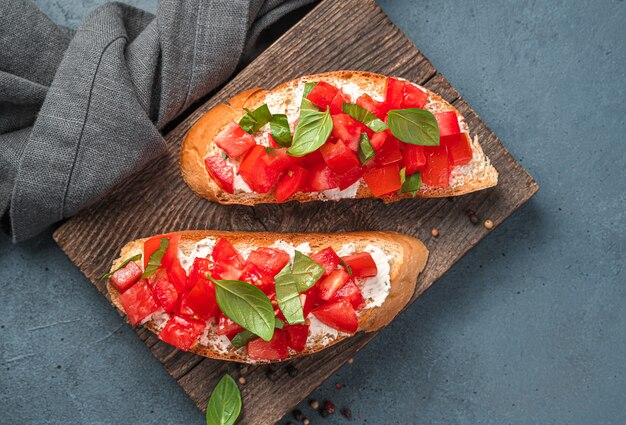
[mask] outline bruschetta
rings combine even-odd
[[[201,197],[224,204],[252,204],[297,201],[331,200],[378,197],[390,202],[409,197],[444,197],[464,194],[497,185],[498,174],[481,148],[476,136],[472,137],[463,116],[450,104],[434,92],[406,80],[362,71],[337,71],[306,76],[284,83],[269,91],[258,88],[245,91],[206,112],[190,129],[182,142],[180,160],[181,173],[188,186]]]
[[[123,247],[119,257],[105,276],[111,300],[133,325],[143,325],[168,344],[206,357],[248,363],[263,363],[281,361],[317,352],[331,346],[360,331],[372,332],[388,324],[406,305],[413,294],[419,273],[424,269],[428,256],[427,248],[418,239],[392,232],[322,233],[256,233],[209,231],[183,231],[132,241]]]

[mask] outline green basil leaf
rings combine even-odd
[[[303,96],[300,107],[301,115],[307,111],[319,111],[319,108],[306,98],[311,91],[317,84],[317,82],[307,82],[304,86]]]
[[[227,154],[224,152],[222,152],[222,157],[225,161],[226,160],[229,158]]]
[[[360,139],[358,151],[358,155],[361,162],[361,164],[365,164],[370,160],[375,157],[375,152],[367,135],[367,133],[363,132]]]
[[[312,259],[309,257],[296,250],[292,270],[292,275],[293,275],[299,292],[304,292],[312,287],[321,277],[324,272],[324,268]]]
[[[274,140],[279,146],[284,147],[290,147],[292,140],[291,131],[289,125],[287,116],[284,114],[276,114],[271,116],[270,123],[270,127],[272,136]]]
[[[236,335],[231,341],[233,346],[238,349],[246,345],[251,341],[255,339],[259,338],[259,336],[253,333],[248,330],[243,330]],[[276,317],[275,329],[283,329],[284,325],[284,322]]]
[[[425,146],[438,146],[440,142],[439,129],[436,119],[432,113],[422,109],[412,108],[407,109],[393,110],[389,111],[387,118],[390,130],[393,135],[400,140],[406,143]]]
[[[165,238],[160,238],[160,247],[149,257],[147,265],[142,275],[142,278],[147,278],[152,276],[161,266],[161,262],[164,255],[169,245],[169,239]]]
[[[248,110],[250,109],[245,109],[247,113],[242,118],[239,123],[243,130],[251,134],[254,133],[270,121],[272,115],[266,103],[259,107],[253,111]]]
[[[406,174],[406,168],[402,168],[400,171],[401,179],[402,186],[399,193],[410,193],[414,196],[420,188],[422,183],[421,178],[421,173],[417,172],[407,177]]]
[[[340,259],[340,263],[346,270],[350,276],[354,276],[352,269],[343,259]]]
[[[240,390],[234,380],[230,375],[224,375],[213,390],[207,405],[206,414],[206,425],[233,425],[236,421],[240,414],[242,405]]]
[[[342,107],[342,111],[358,121],[362,123],[375,132],[380,132],[385,130],[389,128],[387,124],[386,124],[370,111],[356,104],[348,103],[343,103]]]
[[[206,277],[215,283],[216,300],[221,311],[229,318],[239,325],[264,339],[266,341],[270,341],[274,333],[275,321],[274,310],[268,297],[258,288],[250,283],[234,280],[214,280],[207,272]]]
[[[101,276],[100,280],[108,279],[112,274],[119,270],[123,268],[131,261],[138,261],[142,258],[142,254],[136,254],[136,255],[125,260],[114,270]]]
[[[324,112],[319,112],[311,111],[301,115],[294,132],[292,146],[286,151],[290,155],[300,157],[316,150],[324,144],[330,135],[333,127],[333,123],[331,117],[329,109]]]
[[[303,307],[299,295],[300,293],[296,279],[290,268],[290,264],[287,264],[275,277],[276,300],[280,309],[288,323],[291,324],[304,323],[305,319],[303,313]]]

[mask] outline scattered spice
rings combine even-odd
[[[238,380],[239,384],[244,385],[246,384],[246,380],[242,375]]]
[[[318,409],[320,406],[319,402],[317,400],[313,399],[314,400],[311,400],[309,404],[312,409]]]
[[[240,364],[239,367],[239,374],[243,376],[244,375],[246,375],[249,370],[249,366],[246,364]]]
[[[483,224],[484,226],[487,230],[491,230],[494,226],[494,224],[492,220],[488,219],[486,220],[485,220]]]
[[[306,417],[303,421],[303,425],[308,425],[310,424],[310,420],[307,418]]]
[[[480,220],[479,219],[476,215],[473,215],[468,218],[470,218],[470,222],[475,225],[477,225],[478,224]]]
[[[336,383],[335,387],[336,387],[337,390],[341,390],[342,389],[344,385],[341,383]]]
[[[350,419],[352,417],[352,413],[350,409],[346,408],[342,408],[344,409],[341,409],[341,413],[345,418]]]
[[[294,417],[297,421],[302,421],[304,420],[304,416],[302,412],[299,410],[297,409],[292,412],[292,413]]]
[[[439,232],[438,229],[434,228],[431,230],[431,234],[433,237],[437,237],[439,236]]]
[[[324,406],[323,410],[328,412],[330,414],[334,414],[335,412],[335,404],[330,401],[326,401],[324,405]]]
[[[351,359],[348,359],[347,363],[351,365],[354,363],[354,359],[353,358],[349,358]]]
[[[298,375],[299,371],[296,367],[292,365],[288,365],[287,368],[287,372],[290,377],[295,377]]]

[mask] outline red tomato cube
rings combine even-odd
[[[440,146],[438,147],[425,147],[426,163],[421,174],[422,182],[427,186],[444,188],[449,187],[449,168],[448,155],[446,146]]]
[[[306,319],[311,311],[319,306],[322,302],[319,296],[319,290],[317,286],[314,286],[305,292],[300,294],[301,303],[303,307],[303,314]]]
[[[172,316],[158,336],[161,340],[174,346],[182,350],[187,351],[192,347],[197,339],[206,327],[206,323],[204,321],[180,315]]]
[[[318,82],[308,95],[307,99],[317,106],[324,110],[329,106],[330,106],[339,91],[336,87],[324,82]]]
[[[398,163],[394,163],[382,167],[369,170],[362,176],[374,196],[379,197],[399,191],[402,185],[400,175],[400,169]]]
[[[364,126],[347,114],[339,113],[341,114],[332,115],[333,127],[332,132],[332,136],[344,142],[347,147],[354,152],[357,152],[359,145],[361,134],[364,130]]]
[[[312,191],[322,191],[335,188],[338,186],[335,175],[332,171],[325,163],[321,164],[315,165],[309,169],[309,177],[308,188]]]
[[[214,247],[211,255],[214,262],[216,263],[227,264],[232,265],[242,270],[245,264],[245,263],[242,257],[233,245],[225,238],[221,237],[217,242]]]
[[[148,284],[147,279],[142,279],[119,296],[119,302],[129,318],[131,324],[135,325],[141,322],[148,316],[158,310],[159,306],[156,301]]]
[[[319,150],[326,164],[334,173],[339,175],[344,174],[360,166],[360,161],[354,152],[348,148],[341,139],[334,143],[328,142],[323,145]]]
[[[187,289],[191,289],[199,282],[203,282],[207,283],[211,282],[206,278],[206,273],[210,272],[214,264],[209,259],[205,258],[195,258],[193,263],[190,269],[189,274],[187,281]]]
[[[376,115],[379,119],[384,120],[387,110],[385,104],[382,102],[377,101],[373,99],[367,94],[363,94],[356,99],[356,104],[366,109]]]
[[[460,133],[460,128],[457,116],[455,111],[446,111],[444,112],[437,112],[433,113],[437,121],[441,138],[446,136],[453,135]]]
[[[295,325],[288,325],[284,327],[284,331],[286,332],[287,336],[287,346],[297,352],[301,352],[305,347],[308,336],[309,326],[304,324],[297,324]]]
[[[355,311],[359,311],[365,307],[365,301],[359,288],[355,283],[353,278],[350,278],[343,287],[340,288],[330,300],[330,302],[336,302],[345,299],[349,301],[355,310]]]
[[[345,299],[334,303],[323,305],[315,309],[311,312],[318,320],[330,327],[339,331],[354,335],[358,328],[358,319],[355,311],[351,303]]]
[[[365,252],[361,252],[347,256],[342,258],[346,264],[350,267],[355,278],[363,278],[376,276],[378,272],[376,264],[372,257],[370,253]]]
[[[350,276],[345,270],[341,269],[336,269],[327,276],[318,282],[317,285],[320,291],[320,298],[326,301],[330,300],[341,287],[343,287],[348,280]]]
[[[338,90],[337,94],[335,96],[329,106],[330,106],[330,113],[333,114],[337,114],[342,113],[342,107],[343,103],[348,103],[350,102],[350,98],[349,96],[344,94],[341,90]]]
[[[213,142],[220,148],[225,151],[228,156],[232,158],[237,158],[246,153],[251,148],[256,145],[255,138],[250,134],[244,131],[239,124],[232,122],[226,126],[226,128],[219,133],[213,138]]]
[[[148,281],[152,289],[153,295],[159,305],[168,313],[173,311],[176,307],[179,296],[176,287],[171,280],[168,273],[161,269],[148,279]]]
[[[280,329],[275,329],[273,337],[269,342],[259,338],[255,339],[247,344],[248,358],[255,360],[271,360],[275,361],[282,360],[288,357],[287,337],[287,333]]]
[[[441,137],[441,144],[447,148],[449,159],[449,163],[453,166],[464,165],[471,161],[473,155],[468,133],[459,133],[452,135]]]
[[[234,170],[227,163],[225,159],[218,155],[207,156],[204,161],[206,169],[209,175],[218,186],[227,193],[234,193]]]
[[[328,275],[337,268],[341,260],[332,247],[328,247],[324,249],[311,256],[312,259],[325,269],[324,275]]]
[[[308,175],[308,171],[302,167],[294,165],[290,167],[286,171],[276,184],[275,191],[276,202],[279,203],[286,201],[290,197],[301,189]]]
[[[395,109],[403,109],[404,95],[403,90],[404,86],[404,82],[400,80],[394,78],[388,77],[386,84],[386,90],[385,103],[388,110]]]
[[[403,147],[402,154],[403,158],[406,169],[406,176],[411,175],[415,173],[421,169],[425,165],[426,161],[425,151],[423,146],[408,144],[404,143],[402,149]]]
[[[244,330],[243,328],[223,314],[224,313],[220,313],[219,316],[218,326],[218,330],[217,335],[234,335]]]
[[[366,168],[362,166],[354,168],[349,171],[345,173],[340,175],[336,175],[335,179],[336,179],[339,189],[343,190],[354,184],[356,182],[361,179],[366,170]]]
[[[400,149],[400,142],[394,137],[390,133],[385,136],[384,143],[376,149],[375,150],[376,154],[374,158],[375,161],[378,166],[382,166],[390,164],[402,162],[403,158],[402,153]]]
[[[428,94],[424,91],[409,82],[404,82],[403,93],[403,108],[423,108],[427,102],[428,98]]]
[[[138,281],[141,276],[143,272],[139,265],[134,261],[129,261],[124,267],[114,272],[110,277],[110,282],[113,286],[117,290],[121,293],[125,292],[129,288],[136,282]]]
[[[263,247],[265,248],[259,248],[251,252],[247,260],[247,262],[254,265],[263,273],[272,277],[273,277],[285,267],[290,262],[290,255],[283,251],[278,249]]]
[[[215,289],[212,282],[208,281],[198,281],[190,291],[183,296],[180,309],[181,313],[186,314],[191,316],[196,315],[204,320],[208,320],[215,317],[219,314],[219,307],[216,302]]]

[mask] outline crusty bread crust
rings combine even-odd
[[[268,94],[280,97],[284,107],[293,106],[293,102],[301,102],[292,95],[301,83],[311,81],[325,81],[332,84],[345,83],[355,84],[372,95],[382,96],[387,76],[363,71],[335,71],[326,73],[306,76],[283,83],[269,92],[258,88],[252,89],[241,93],[229,100],[227,104],[220,104],[205,113],[191,128],[182,143],[180,161],[181,174],[190,188],[201,197],[224,204],[236,204],[251,205],[276,202],[273,193],[262,194],[238,192],[230,194],[219,188],[206,172],[203,159],[207,156],[218,153],[219,149],[211,140],[229,123],[241,119],[246,113],[243,108],[254,109],[263,104]],[[484,154],[476,137],[471,142],[473,158],[469,164],[461,167],[456,167],[452,174],[459,183],[447,188],[438,188],[423,186],[415,197],[425,198],[442,197],[461,195],[497,185],[498,173]],[[433,112],[454,111],[458,117],[463,118],[459,111],[434,92],[419,86],[429,93],[429,102],[425,107]],[[320,195],[313,193],[297,193],[288,199],[303,202],[321,200]],[[375,197],[366,185],[361,184],[354,198],[370,198]],[[385,202],[393,202],[413,196],[409,193],[388,195],[382,198]]]
[[[203,231],[183,231],[179,247],[185,255],[189,254],[199,240],[209,237],[225,237],[239,250],[254,247],[271,246],[275,241],[280,240],[296,245],[306,242],[310,244],[313,253],[328,246],[338,250],[345,244],[354,243],[357,251],[364,249],[369,244],[377,245],[390,259],[390,291],[382,306],[362,310],[359,315],[359,331],[370,332],[375,331],[387,325],[407,304],[414,292],[418,275],[424,270],[429,252],[422,242],[409,236],[394,232],[367,232],[329,233],[267,233],[245,232]],[[220,352],[197,342],[190,351],[206,357],[241,362],[253,362],[246,357],[245,350],[237,350],[230,346],[228,352]],[[120,256],[112,265],[111,270],[115,269],[127,258],[143,252],[143,244],[146,239],[138,239],[127,244],[121,249]],[[328,335],[324,344],[316,344],[306,348],[303,352],[291,355],[289,359],[318,352],[347,338],[345,335],[334,336]],[[124,311],[119,301],[119,292],[108,282],[107,287],[113,303],[124,316]],[[153,332],[158,333],[156,324],[149,320],[144,326]]]

